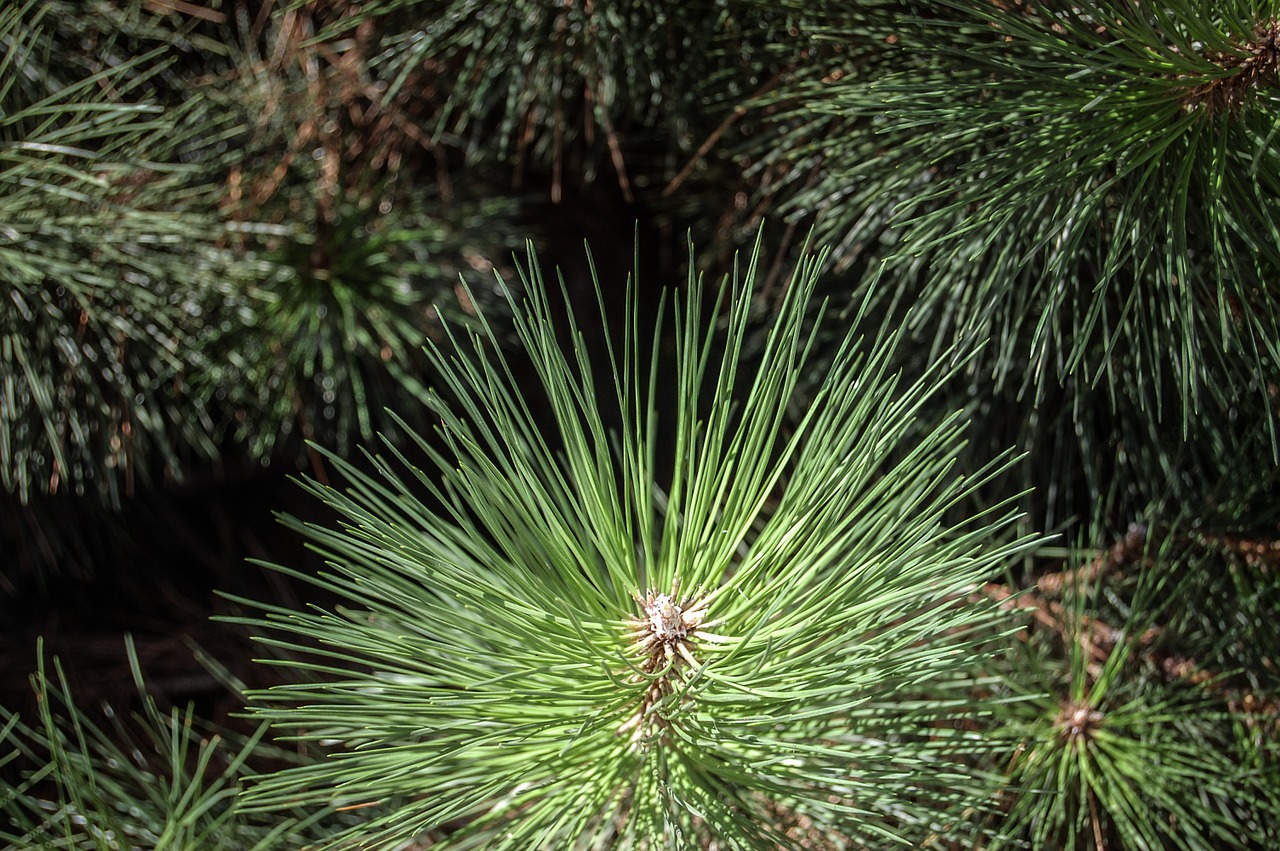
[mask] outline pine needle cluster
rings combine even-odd
[[[1009,509],[948,529],[941,517],[975,483],[949,473],[964,429],[956,417],[909,447],[902,442],[935,383],[932,376],[905,387],[886,366],[900,332],[865,340],[852,334],[825,374],[824,390],[794,429],[783,429],[789,399],[808,366],[814,332],[808,320],[818,258],[797,270],[756,358],[746,356],[755,260],[720,291],[707,315],[697,281],[674,302],[673,354],[664,360],[661,331],[646,349],[631,315],[618,342],[590,354],[573,325],[562,350],[542,280],[526,270],[527,304],[511,304],[525,362],[474,338],[430,350],[443,385],[432,405],[441,421],[436,440],[418,442],[429,463],[420,469],[399,451],[369,459],[373,474],[331,457],[350,484],[346,491],[310,484],[345,520],[338,530],[296,525],[329,560],[331,570],[310,580],[347,602],[331,611],[272,610],[259,622],[271,643],[317,660],[286,662],[322,678],[252,695],[280,732],[339,747],[333,758],[259,779],[246,800],[254,810],[307,800],[339,807],[398,802],[351,837],[386,848],[427,833],[449,847],[787,847],[802,829],[850,842],[914,841],[933,833],[974,782],[960,756],[983,747],[981,740],[946,727],[949,718],[978,712],[967,693],[978,627],[993,629],[1002,616],[993,602],[962,603],[983,577],[1026,548],[1028,541],[1007,542]],[[608,358],[612,392],[592,393],[592,356]],[[673,466],[664,472],[654,459],[659,435],[673,435]],[[660,384],[675,382],[674,409],[658,409]],[[532,412],[549,410],[554,427],[542,428]],[[742,405],[721,404],[738,387]],[[611,435],[609,408],[621,417]]]
[[[993,430],[1035,452],[1037,467],[1062,466],[1068,491],[1047,514],[1051,524],[1074,512],[1091,515],[1115,478],[1135,493],[1114,493],[1104,509],[1119,526],[1171,492],[1182,509],[1220,482],[1220,469],[1244,450],[1260,471],[1276,467],[1275,377],[1280,370],[1274,290],[1280,265],[1274,124],[1277,102],[1274,4],[1174,2],[1152,9],[1122,2],[944,3],[871,4],[855,12],[819,5],[810,14],[810,32],[822,47],[792,73],[790,84],[769,97],[777,131],[762,141],[759,166],[774,172],[773,201],[793,215],[809,217],[837,266],[878,271],[866,286],[913,304],[913,330],[936,349],[962,341],[990,341],[972,367]],[[1071,486],[1071,467],[1082,471],[1088,482]]]
[[[142,96],[162,69],[157,53],[117,56],[110,42],[97,47],[113,61],[83,76],[67,78],[56,60],[63,55],[44,3],[29,2],[0,9],[0,141],[0,279],[7,295],[0,316],[0,351],[4,367],[0,425],[0,483],[23,500],[33,493],[96,490],[116,502],[137,478],[156,477],[165,466],[178,469],[182,455],[213,455],[213,424],[200,400],[183,392],[185,379],[201,362],[202,315],[227,295],[220,281],[226,270],[209,235],[217,228],[217,216],[208,207],[208,189],[181,160],[184,148],[196,143],[184,128],[184,112],[152,105]]]
[[[200,17],[164,16],[135,4],[100,3],[95,27],[61,4],[25,2],[0,11],[0,42],[6,46],[0,108],[0,206],[0,281],[8,292],[0,319],[6,377],[0,401],[0,482],[22,504],[42,495],[98,493],[116,508],[134,489],[182,477],[192,465],[245,457],[265,463],[296,456],[307,438],[344,450],[392,424],[380,415],[387,405],[410,412],[423,391],[422,343],[436,325],[437,309],[461,311],[449,297],[460,269],[492,266],[514,207],[503,199],[483,200],[480,187],[460,198],[447,183],[408,194],[396,178],[412,127],[377,128],[348,116],[358,105],[375,114],[377,92],[351,83],[346,67],[323,62],[304,22],[293,14],[252,22],[219,12]],[[374,131],[382,144],[371,162],[356,149]],[[282,52],[263,55],[263,39]]]
[[[1232,577],[1243,592],[1258,570],[1231,555],[1229,549],[1174,528],[1148,531],[1136,526],[1111,549],[1068,571],[1043,575],[1035,588],[1010,602],[1027,616],[1027,631],[1006,645],[988,670],[1003,673],[996,713],[1000,734],[1010,736],[1012,746],[1002,758],[999,817],[988,822],[995,831],[989,847],[1082,848],[1262,848],[1271,845],[1279,828],[1274,770],[1277,742],[1273,713],[1225,649],[1242,650],[1251,640],[1263,655],[1275,652],[1275,638],[1256,635],[1259,595],[1270,596],[1271,582],[1242,597],[1238,625],[1210,639],[1193,613],[1207,611],[1197,600],[1207,577]]]
[[[25,760],[42,766],[13,785],[0,782],[0,810],[6,817],[0,836],[8,848],[85,849],[108,851],[123,848],[183,849],[269,849],[301,846],[324,835],[311,827],[328,814],[324,811],[278,813],[270,820],[248,818],[236,805],[240,779],[246,774],[246,762],[269,751],[277,760],[289,761],[290,754],[273,749],[265,740],[265,724],[249,737],[220,734],[198,721],[191,709],[162,711],[145,686],[133,644],[126,639],[128,656],[143,710],[135,718],[125,718],[106,706],[102,720],[92,719],[74,700],[64,672],[56,659],[49,671],[41,646],[33,685],[40,707],[39,724],[32,726],[11,713],[0,709],[2,739],[12,750],[0,755],[0,771],[6,763]]]

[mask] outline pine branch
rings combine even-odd
[[[268,644],[307,651],[309,661],[287,662],[316,680],[254,695],[259,713],[289,735],[339,744],[329,761],[259,778],[247,800],[256,811],[303,799],[345,808],[380,802],[392,807],[348,838],[384,848],[427,834],[444,847],[688,847],[714,841],[750,848],[776,848],[805,825],[833,842],[919,841],[974,787],[961,754],[984,747],[976,738],[945,733],[946,720],[980,711],[968,700],[970,643],[1002,617],[994,605],[956,606],[954,595],[1030,544],[997,540],[1011,519],[1003,506],[958,528],[943,528],[940,517],[977,482],[947,476],[962,430],[955,418],[910,446],[900,444],[930,394],[934,374],[905,387],[886,367],[901,334],[884,330],[867,340],[850,334],[812,406],[791,430],[781,427],[814,342],[808,313],[819,257],[797,269],[758,354],[745,353],[755,258],[721,289],[708,314],[697,281],[674,303],[674,360],[663,360],[661,333],[647,352],[634,314],[602,351],[588,352],[573,325],[562,348],[543,280],[526,271],[524,303],[512,302],[523,361],[454,332],[449,350],[432,349],[442,383],[437,440],[420,440],[430,473],[399,454],[368,458],[371,474],[333,455],[329,461],[352,485],[344,492],[313,483],[310,488],[347,519],[337,530],[293,524],[330,560],[331,571],[308,580],[350,602],[330,612],[271,609],[256,623]],[[659,428],[674,436],[674,466],[666,473],[654,467]],[[659,383],[675,383],[674,408],[657,409]],[[592,362],[608,363],[604,388],[592,393]]]
[[[1027,699],[1002,702],[993,736],[1012,736],[1004,788],[997,793],[1004,813],[991,825],[998,834],[990,847],[1003,847],[1022,838],[1036,847],[1069,848],[1139,847],[1212,848],[1263,848],[1280,826],[1275,781],[1276,737],[1264,714],[1274,682],[1262,694],[1235,692],[1227,668],[1212,669],[1224,661],[1201,630],[1188,627],[1203,618],[1219,620],[1223,610],[1199,592],[1214,553],[1189,546],[1185,536],[1170,531],[1155,545],[1130,535],[1083,567],[1046,576],[1053,581],[1014,596],[1006,585],[988,585],[983,592],[1032,617],[1034,624],[1003,655],[1005,683],[992,698],[1022,695]],[[1228,644],[1241,638],[1230,624]]]
[[[216,396],[253,458],[301,461],[303,441],[314,440],[341,451],[398,427],[385,410],[395,410],[421,429],[422,398],[431,373],[420,351],[428,335],[439,333],[438,312],[461,316],[471,308],[453,294],[460,271],[490,266],[513,248],[518,200],[498,195],[478,168],[459,192],[450,181],[448,154],[423,130],[425,101],[412,92],[390,94],[371,72],[382,30],[365,28],[337,42],[324,40],[325,11],[310,3],[263,19],[251,30],[226,32],[227,68],[195,82],[209,112],[227,124],[230,156],[212,160],[226,177],[223,205],[235,231],[227,249],[245,262],[248,271],[237,282],[240,309],[209,351],[216,368],[194,379],[203,392]],[[432,174],[425,186],[411,175]]]
[[[765,104],[778,111],[777,128],[761,161],[791,182],[776,198],[791,215],[815,217],[818,237],[833,244],[836,265],[889,265],[875,284],[883,292],[908,291],[916,304],[914,328],[944,346],[958,340],[993,341],[975,363],[975,374],[1030,395],[1061,381],[1089,409],[1126,397],[1154,422],[1181,422],[1185,439],[1199,418],[1235,410],[1265,430],[1274,461],[1277,416],[1267,388],[1279,365],[1274,290],[1279,216],[1269,163],[1280,153],[1271,132],[1276,104],[1270,35],[1276,13],[1270,4],[1181,2],[1156,9],[1104,2],[1015,4],[925,3],[916,17],[904,17],[893,3],[850,12],[829,9],[818,32],[829,45]],[[1088,395],[1100,383],[1107,395]]]
[[[214,426],[202,401],[183,392],[190,373],[201,366],[199,341],[207,332],[199,318],[226,295],[220,279],[227,270],[210,239],[220,228],[216,217],[196,204],[205,192],[179,155],[188,140],[182,110],[168,111],[137,98],[163,68],[158,51],[134,56],[63,85],[51,20],[41,3],[27,3],[0,11],[0,42],[7,46],[0,80],[0,232],[0,358],[5,376],[0,388],[0,482],[21,499],[40,492],[99,492],[115,503],[139,481],[179,472],[183,457],[214,455]]]
[[[38,671],[32,678],[42,716],[34,726],[3,710],[0,743],[9,753],[0,758],[7,771],[24,768],[24,778],[14,783],[0,778],[0,808],[10,818],[0,837],[12,847],[117,849],[123,846],[162,849],[269,849],[297,846],[322,833],[315,826],[327,813],[280,812],[268,820],[243,817],[236,808],[237,788],[251,758],[286,757],[263,743],[264,725],[248,738],[213,732],[201,726],[190,709],[162,712],[144,687],[133,643],[127,641],[129,658],[144,711],[137,718],[124,718],[106,706],[103,723],[94,720],[75,705],[58,659],[47,669],[42,648],[38,648]]]

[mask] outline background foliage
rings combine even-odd
[[[663,287],[685,288],[686,310],[698,304],[691,270],[718,282],[767,221],[737,355],[754,364],[794,298],[791,270],[825,244],[813,286],[829,305],[814,333],[806,367],[761,416],[787,436],[835,391],[825,381],[854,319],[895,330],[883,367],[932,392],[876,472],[885,482],[932,468],[908,450],[963,411],[969,442],[953,447],[955,473],[977,477],[941,520],[958,525],[1012,499],[1025,511],[1020,532],[1060,533],[1066,545],[984,573],[980,596],[1001,602],[1024,629],[989,636],[987,661],[966,688],[996,708],[966,766],[991,780],[973,802],[985,817],[931,825],[938,838],[974,848],[1028,841],[1039,847],[1272,847],[1280,840],[1276,662],[1278,291],[1278,5],[1273,0],[961,3],[950,0],[716,4],[292,0],[24,2],[0,8],[0,592],[4,617],[5,795],[15,837],[47,826],[51,842],[109,847],[108,835],[160,847],[165,825],[241,824],[230,794],[244,760],[276,768],[260,734],[227,717],[242,700],[194,660],[184,639],[198,638],[244,688],[276,685],[286,672],[252,665],[244,625],[209,626],[209,613],[245,618],[241,604],[212,598],[214,588],[290,610],[346,592],[307,585],[322,561],[270,515],[281,509],[320,529],[337,528],[335,512],[286,480],[304,470],[329,500],[377,466],[356,447],[383,444],[417,467],[441,456],[433,431],[460,328],[482,332],[481,353],[509,352],[516,388],[534,388],[552,349],[524,359],[514,250],[532,238],[540,260],[525,275],[549,281],[544,317],[565,343],[571,316],[588,353],[632,331],[637,345],[654,337]],[[570,435],[554,407],[530,393],[528,434]],[[200,744],[196,715],[242,727],[245,745]],[[39,633],[66,670],[40,667],[34,693],[26,683]],[[323,832],[378,822],[372,809],[322,817]],[[575,381],[612,395],[614,374],[599,360]],[[656,387],[655,407],[675,409],[690,385],[667,380]],[[714,393],[736,416],[752,410],[746,384]],[[677,435],[654,437],[655,468],[677,465]],[[838,832],[813,823],[787,842],[829,844]],[[137,780],[162,775],[181,793],[157,799]],[[1013,446],[1027,457],[991,476],[986,464]],[[626,424],[626,404],[599,413],[604,432]],[[297,578],[245,566],[245,556],[290,566]],[[659,362],[678,345],[670,322],[654,343]],[[760,523],[786,506],[781,485],[765,498]],[[136,695],[130,669],[146,668],[150,697]],[[90,718],[103,699],[116,706],[114,721]]]

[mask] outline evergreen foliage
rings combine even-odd
[[[1237,360],[1247,377],[1275,364],[1276,321],[1267,293],[1277,265],[1275,159],[1280,155],[1271,131],[1276,100],[1277,31],[1248,3],[1216,4],[1210,15],[1200,3],[1178,2],[1136,15],[1126,3],[1048,3],[1034,5],[940,3],[926,16],[890,24],[900,10],[880,6],[883,22],[854,28],[836,13],[815,34],[844,48],[824,78],[797,86],[795,118],[824,124],[798,123],[776,148],[798,176],[820,168],[819,178],[787,202],[794,209],[822,211],[818,234],[839,245],[837,263],[887,242],[890,257],[921,272],[923,305],[915,323],[939,334],[1001,340],[989,353],[995,379],[1021,381],[1081,373],[1086,380],[1119,379],[1111,359],[1119,350],[1133,350],[1154,395],[1168,371],[1189,418],[1200,393],[1219,390],[1224,369]]]
[[[299,846],[309,840],[308,829],[325,811],[280,813],[270,820],[251,820],[234,803],[248,757],[270,749],[263,740],[265,725],[249,738],[228,737],[203,728],[190,709],[163,712],[146,690],[132,643],[127,650],[142,705],[142,715],[131,723],[106,706],[104,724],[94,720],[76,706],[58,660],[48,672],[42,647],[38,649],[39,666],[33,680],[41,711],[39,726],[30,726],[11,713],[4,712],[3,740],[14,749],[0,756],[0,767],[19,756],[43,765],[15,786],[0,782],[0,809],[8,818],[8,827],[0,826],[0,838],[12,848],[64,848],[112,850],[121,848],[186,849],[265,849]]]
[[[786,17],[763,8],[738,3],[692,6],[646,0],[621,6],[574,3],[476,4],[459,0],[380,0],[351,8],[324,27],[323,37],[334,39],[368,31],[369,73],[384,86],[387,100],[426,95],[432,100],[428,129],[431,139],[459,147],[469,159],[511,160],[517,184],[527,170],[549,171],[552,201],[559,201],[563,182],[589,181],[607,167],[627,198],[656,188],[654,180],[670,170],[672,156],[691,154],[705,128],[707,112],[730,114],[771,70],[760,62],[773,29],[786,27]],[[627,165],[638,155],[642,168]]]
[[[943,3],[870,4],[854,12],[823,5],[810,26],[822,45],[769,101],[777,111],[776,128],[759,146],[760,164],[782,175],[772,200],[789,213],[814,218],[817,238],[832,246],[836,266],[888,265],[870,286],[914,305],[913,329],[936,349],[958,341],[990,340],[973,371],[1024,425],[1002,432],[1038,453],[1037,468],[1070,452],[1089,481],[1053,508],[1132,517],[1171,492],[1197,499],[1242,448],[1263,470],[1276,467],[1275,377],[1280,369],[1275,283],[1280,265],[1276,169],[1277,43],[1274,3],[1179,0],[1142,10],[1127,2]],[[1113,475],[1135,491],[1098,506]],[[1165,458],[1180,456],[1173,470],[1162,470]]]
[[[755,360],[746,354],[756,257],[703,313],[697,281],[674,301],[674,353],[663,360],[660,328],[648,353],[632,315],[620,343],[590,354],[573,324],[562,352],[542,280],[526,277],[527,305],[513,304],[517,335],[537,380],[521,382],[515,360],[478,337],[431,353],[447,397],[433,401],[442,449],[420,440],[432,463],[419,470],[396,451],[369,475],[333,456],[350,489],[311,486],[345,518],[342,530],[298,526],[326,556],[331,570],[311,580],[346,601],[332,612],[273,611],[257,625],[285,635],[268,641],[321,658],[284,664],[339,677],[257,693],[262,715],[291,735],[341,746],[334,758],[263,778],[249,791],[249,807],[273,807],[308,800],[345,806],[394,800],[401,803],[348,837],[388,849],[456,823],[441,848],[697,847],[776,848],[797,840],[797,825],[851,843],[919,842],[975,784],[955,755],[982,748],[982,740],[940,729],[949,718],[978,711],[967,700],[974,631],[1002,618],[992,602],[958,602],[1030,542],[1000,543],[1011,517],[1004,507],[959,528],[945,528],[941,515],[975,483],[948,472],[962,439],[956,417],[910,446],[902,443],[937,382],[933,373],[906,387],[886,366],[901,332],[887,332],[868,342],[851,333],[823,377],[820,394],[794,429],[783,429],[788,402],[808,364],[815,333],[808,319],[818,257],[795,272]],[[592,395],[592,358],[608,358],[613,391]],[[674,467],[668,472],[655,468],[660,434],[673,434]],[[658,411],[659,383],[674,381],[675,409]],[[531,413],[545,405],[557,425],[547,433]],[[603,423],[622,414],[612,437]],[[737,387],[745,402],[725,405]]]
[[[1192,601],[1199,579],[1223,568],[1223,553],[1166,529],[1160,542],[1149,542],[1144,530],[1136,527],[1110,552],[1066,573],[1047,575],[1016,604],[1031,615],[1028,629],[1003,660],[1005,678],[999,692],[1024,698],[997,701],[998,727],[1016,743],[1005,757],[1006,787],[998,795],[1005,803],[991,847],[1017,847],[1021,840],[1036,848],[1105,847],[1203,849],[1268,847],[1280,829],[1273,778],[1264,766],[1275,758],[1276,739],[1266,711],[1257,712],[1251,684],[1240,680],[1237,673],[1176,615],[1197,610]],[[1243,649],[1242,638],[1267,617],[1256,611],[1226,643]]]
[[[1278,141],[1280,4],[1272,0],[1127,0],[636,3],[292,0],[20,0],[0,5],[0,591],[30,620],[24,589],[96,601],[97,587],[58,584],[115,570],[133,590],[184,573],[191,536],[170,506],[180,479],[208,531],[308,593],[255,604],[243,590],[225,627],[258,632],[280,687],[253,689],[247,733],[220,733],[147,691],[130,645],[137,714],[73,703],[74,665],[37,668],[32,716],[0,713],[0,837],[15,847],[885,848],[1262,849],[1280,845],[1277,388],[1280,384]],[[201,487],[288,471],[312,472],[279,540],[260,541],[199,506]],[[530,235],[547,247],[520,268],[506,258]],[[775,252],[749,248],[767,218]],[[289,555],[300,540],[314,548],[316,565]],[[703,249],[682,265],[686,230]]]
[[[213,455],[213,425],[200,399],[183,392],[184,378],[201,360],[202,316],[224,295],[218,279],[225,273],[209,237],[218,225],[207,186],[193,185],[193,173],[181,163],[181,149],[195,142],[183,127],[183,112],[166,112],[141,97],[162,67],[158,53],[114,57],[110,43],[99,46],[105,56],[119,59],[81,77],[66,78],[48,10],[43,3],[29,2],[0,9],[0,42],[5,49],[0,71],[0,276],[6,291],[0,329],[4,373],[0,405],[0,482],[20,497],[61,488],[80,493],[97,489],[115,502],[136,476],[155,477],[163,466],[178,468],[182,455]]]
[[[69,9],[30,2],[0,12],[0,41],[6,44],[4,84],[0,87],[4,226],[0,273],[9,293],[3,319],[5,371],[0,467],[6,489],[25,502],[33,493],[100,489],[115,505],[136,479],[179,476],[192,458],[217,458],[228,431],[262,461],[276,457],[281,438],[297,431],[344,450],[374,434],[373,424],[388,404],[411,413],[422,384],[413,362],[466,255],[474,265],[487,264],[512,210],[510,203],[442,200],[418,193],[410,200],[366,169],[349,175],[351,137],[321,119],[336,108],[315,76],[314,56],[267,63],[226,29],[211,73],[197,80],[172,53],[207,48],[210,38],[148,20],[138,8],[102,12],[113,27],[96,34],[94,58],[72,48],[81,26]],[[307,34],[281,20],[269,34],[286,44]],[[493,232],[482,240],[473,231],[482,224]],[[83,76],[65,79],[63,62]],[[442,263],[445,245],[457,253]]]

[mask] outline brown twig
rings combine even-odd
[[[685,182],[696,166],[711,150],[722,136],[743,116],[747,114],[748,108],[744,105],[738,105],[707,138],[684,166],[662,191],[661,198],[668,198]],[[781,70],[752,94],[749,100],[754,100],[775,86],[782,77]]]
[[[1083,567],[1042,576],[1033,588],[1020,592],[1002,583],[989,583],[982,588],[982,596],[998,602],[1003,609],[1025,611],[1037,622],[1069,641],[1073,632],[1064,604],[1048,597],[1061,595],[1063,591],[1095,582],[1120,566],[1140,562],[1145,545],[1145,530],[1132,525],[1124,537]],[[1257,723],[1255,719],[1271,719],[1280,732],[1280,700],[1228,687],[1222,676],[1204,668],[1193,658],[1150,650],[1144,658],[1171,680],[1181,680],[1200,687],[1223,701],[1232,714],[1244,716],[1249,724]],[[1083,615],[1078,621],[1076,638],[1090,659],[1089,673],[1095,676],[1115,645],[1126,638],[1125,631],[1111,626],[1098,618]],[[1198,536],[1201,542],[1215,544],[1235,553],[1251,563],[1280,564],[1280,542],[1245,539],[1231,536]],[[1152,645],[1161,633],[1161,627],[1153,627],[1130,639],[1142,646]]]
[[[1124,537],[1105,551],[1098,554],[1089,565],[1076,569],[1047,574],[1039,578],[1036,587],[1041,594],[1059,596],[1066,590],[1096,582],[1112,569],[1137,562],[1142,559],[1147,537],[1146,527],[1136,524],[1131,524]]]

